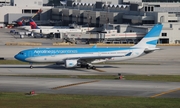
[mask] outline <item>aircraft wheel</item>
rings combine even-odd
[[[30,69],[34,68],[32,67],[34,66],[30,66]]]
[[[82,68],[83,68],[87,67],[84,65],[79,66]]]
[[[89,69],[90,68],[88,64],[86,67],[86,69]]]
[[[94,66],[92,66],[93,71],[95,69],[97,68]]]

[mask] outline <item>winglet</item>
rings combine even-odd
[[[92,46],[92,48],[97,48],[97,45],[93,45],[95,46]]]

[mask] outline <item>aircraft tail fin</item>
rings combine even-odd
[[[31,18],[35,17],[36,15],[42,12],[42,10],[40,8]]]
[[[161,24],[156,24],[142,39],[139,43],[131,47],[136,48],[148,48],[146,49],[152,48],[150,49],[156,48],[157,43],[161,32],[163,27],[163,25]]]
[[[29,23],[31,27],[31,29],[40,29],[37,25],[35,21],[31,18],[29,21]]]
[[[24,26],[25,24],[24,25],[24,20],[23,19],[20,21],[14,21],[16,22],[18,26]]]

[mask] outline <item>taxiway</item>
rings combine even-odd
[[[180,96],[179,92],[180,88],[180,83],[176,82],[159,82],[141,81],[137,81],[117,80],[102,80],[84,79],[54,78],[40,78],[20,77],[0,76],[0,91],[3,92],[21,92],[36,91],[36,93],[42,93],[63,94],[77,94],[96,95],[117,96],[127,96],[148,97],[152,97],[150,98],[160,97],[179,98]],[[175,95],[170,95],[170,94],[173,89],[173,93],[177,94]]]

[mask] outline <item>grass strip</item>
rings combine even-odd
[[[27,96],[23,94],[25,93],[0,93],[0,104],[2,108],[57,108],[61,107],[66,108],[110,108],[108,107],[117,108],[180,108],[180,99],[176,98],[170,98],[172,99],[166,98],[153,98],[135,97],[131,97],[111,96],[101,96],[81,95],[74,95],[54,94],[40,94],[33,96]]]
[[[0,60],[0,64],[5,65],[10,65],[8,64],[13,65],[19,65],[24,64],[25,65],[29,65],[29,63],[28,62],[24,62],[17,60]],[[51,63],[34,63],[37,64],[53,64]]]
[[[36,77],[51,78],[72,78],[87,79],[96,79],[111,80],[117,80],[119,78],[118,75],[12,75],[10,76],[25,77]],[[135,80],[150,81],[159,81],[174,82],[180,82],[180,75],[126,75],[122,77],[126,80]]]
[[[23,62],[16,60],[0,60],[0,64],[5,64],[3,65],[8,64],[28,64],[30,63],[24,62]]]

